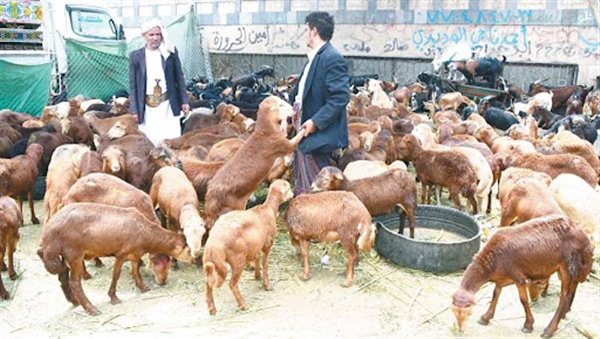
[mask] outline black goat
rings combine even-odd
[[[504,63],[506,62],[506,57],[502,55],[502,61],[492,57],[474,58],[463,61],[452,61],[448,62],[448,68],[451,70],[459,70],[465,77],[469,84],[473,84],[476,76],[483,77],[492,88],[498,87],[496,83],[503,70]]]
[[[563,118],[554,123],[550,128],[543,133],[543,138],[551,134],[556,133],[562,130],[569,130],[580,138],[588,141],[593,144],[596,140],[598,136],[597,130],[600,128],[600,118],[597,116],[591,119],[587,116],[583,115],[576,114],[570,115]]]

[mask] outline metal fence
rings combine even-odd
[[[211,53],[211,64],[214,78],[227,77],[237,78],[259,69],[263,65],[268,65],[274,67],[278,78],[286,77],[287,75],[300,73],[307,59],[305,55],[279,55],[245,54],[231,54]],[[415,82],[418,74],[424,71],[432,71],[431,59],[387,58],[346,56],[349,75],[372,74],[378,74],[380,79],[387,81],[394,81],[402,85]],[[548,78],[543,84],[555,86],[573,85],[577,83],[578,65],[574,64],[560,64],[515,62],[506,64],[502,76],[510,83],[518,86],[526,91],[530,83],[540,79]]]

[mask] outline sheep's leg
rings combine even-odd
[[[490,187],[490,190],[488,194],[488,202],[486,210],[486,214],[490,214],[491,213],[492,205],[492,190]]]
[[[348,261],[346,271],[346,278],[344,282],[341,286],[344,287],[350,287],[352,284],[354,276],[354,264],[358,259],[358,249],[356,244],[351,242],[347,243],[342,243],[346,250],[348,257]]]
[[[111,304],[117,304],[121,302],[117,296],[116,295],[116,285],[120,275],[123,263],[123,258],[118,256],[115,257],[112,279],[108,294],[111,300]]]
[[[5,299],[9,299],[10,296],[7,290],[6,290],[1,277],[0,278],[0,298]],[[0,245],[0,261],[2,261],[3,263],[5,251],[5,247]]]
[[[7,247],[8,255],[8,271],[9,277],[12,281],[16,279],[16,273],[14,267],[14,265],[13,256],[16,249],[16,243],[18,235],[17,235],[13,233],[10,238],[8,242],[8,249]]]
[[[519,294],[519,298],[524,309],[526,318],[525,322],[522,329],[522,332],[527,333],[532,333],[534,320],[529,304],[529,299],[527,291],[527,287],[526,284],[516,283],[518,290]]]
[[[33,189],[33,187],[27,194],[29,207],[31,212],[31,218],[32,224],[38,224],[40,223],[38,218],[36,217],[34,208]],[[22,206],[22,201],[21,204]]]
[[[458,192],[452,189],[449,189],[450,197],[454,204],[456,209],[461,210],[462,210],[462,206],[460,200]]]
[[[92,278],[91,274],[88,272],[84,264],[83,269],[82,277],[84,280],[88,280]]]
[[[425,204],[425,198],[428,186],[425,182],[421,181],[422,190],[421,191],[421,203],[424,204]],[[427,203],[428,205],[429,203],[429,198]]]
[[[474,215],[478,214],[478,204],[473,194],[472,194],[467,197],[467,198],[469,202],[472,207],[472,215]]]
[[[435,185],[436,203],[439,207],[441,204],[441,186],[439,185]]]
[[[94,260],[94,266],[97,267],[103,267],[104,265],[100,259],[96,257],[97,258],[92,259]]]
[[[69,269],[65,267],[63,271],[58,274],[58,279],[60,283],[61,287],[66,299],[70,302],[75,306],[79,306],[80,304],[74,296],[71,289],[69,282]]]
[[[263,251],[262,265],[263,267],[263,286],[265,290],[271,290],[272,288],[269,281],[268,268],[268,259],[270,252],[270,248],[269,248]]]
[[[308,248],[309,244],[307,240],[299,240],[301,256],[302,256],[303,266],[303,272],[302,279],[307,281],[310,277],[309,265],[308,254]]]
[[[550,338],[557,330],[560,319],[564,317],[568,311],[572,302],[574,298],[575,292],[578,284],[576,280],[569,277],[563,277],[561,280],[561,294],[558,307],[551,321],[548,325],[544,330],[542,337],[546,338]]]
[[[140,275],[140,270],[139,259],[135,259],[131,261],[132,269],[132,275],[138,289],[143,293],[148,291],[148,287],[144,284],[143,280]]]
[[[257,254],[254,259],[254,276],[255,280],[259,280],[261,279],[260,260],[259,255]]]
[[[207,277],[205,285],[205,298],[209,312],[209,314],[213,315],[216,314],[216,308],[214,303],[213,292],[213,287],[211,283],[208,282],[212,280]]]
[[[406,214],[403,209],[402,209],[397,206],[396,205],[395,210],[398,214],[399,212],[399,219],[398,234],[404,234],[405,223],[406,219]]]
[[[91,303],[85,294],[83,290],[81,285],[81,281],[84,265],[83,257],[82,259],[71,261],[70,265],[71,271],[69,277],[69,285],[74,297],[90,315],[96,315],[100,314],[99,310],[94,306]]]
[[[482,315],[478,322],[479,324],[484,325],[488,325],[490,320],[494,317],[495,311],[500,294],[501,294],[502,288],[499,284],[495,284],[495,286],[491,303],[488,309],[484,315]]]
[[[232,266],[231,277],[229,285],[232,292],[241,310],[247,310],[247,306],[244,299],[241,294],[239,290],[239,281],[241,277],[243,270],[243,264],[241,265]]]

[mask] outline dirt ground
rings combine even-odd
[[[0,301],[0,338],[25,338],[106,337],[114,335],[120,338],[152,337],[156,338],[186,335],[197,337],[311,337],[377,337],[412,338],[417,337],[538,338],[551,319],[558,304],[560,285],[556,276],[552,278],[548,296],[532,304],[532,311],[535,318],[534,331],[529,334],[521,333],[524,313],[514,286],[505,287],[494,318],[488,326],[479,325],[476,320],[487,310],[494,288],[487,283],[476,295],[478,301],[465,333],[459,333],[449,306],[452,294],[458,287],[463,271],[450,274],[432,274],[400,267],[380,257],[375,249],[367,254],[362,252],[353,287],[341,288],[346,257],[341,245],[314,244],[310,246],[311,279],[305,282],[300,279],[301,265],[284,226],[280,226],[270,259],[270,273],[273,291],[265,291],[250,271],[245,271],[240,287],[250,309],[240,312],[227,284],[214,292],[218,314],[210,317],[204,299],[204,274],[197,266],[182,264],[179,271],[172,271],[166,286],[157,286],[148,267],[142,267],[142,275],[150,290],[142,294],[136,289],[127,263],[118,282],[117,293],[123,303],[111,305],[107,296],[112,270],[112,258],[103,259],[106,266],[99,268],[86,264],[93,278],[83,283],[84,290],[91,301],[102,313],[97,316],[89,316],[79,307],[73,307],[65,300],[56,276],[48,274],[36,253],[41,233],[41,225],[31,225],[28,210],[15,257],[18,278],[12,282],[3,271],[2,278],[12,299]],[[597,338],[600,332],[600,284],[596,274],[579,286],[572,310],[560,323],[555,338]],[[42,201],[37,201],[35,208],[39,219],[43,220]],[[488,222],[493,225],[498,223],[498,205]],[[328,265],[320,265],[320,259],[326,253],[331,259]]]

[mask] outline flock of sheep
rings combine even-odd
[[[29,197],[32,223],[38,223],[32,204],[35,180],[41,172],[46,176],[43,229],[38,253],[48,273],[57,275],[65,298],[75,306],[81,305],[90,315],[99,313],[82,290],[81,279],[89,278],[84,260],[101,265],[100,257],[116,257],[109,292],[111,303],[119,303],[115,288],[124,261],[130,261],[137,288],[147,290],[138,270],[146,252],[157,283],[165,284],[170,268],[180,261],[201,263],[206,277],[205,290],[209,313],[216,313],[212,290],[223,284],[231,267],[230,287],[241,310],[248,307],[237,286],[245,265],[250,265],[266,290],[271,289],[268,272],[269,255],[277,229],[276,217],[283,202],[289,202],[284,218],[292,243],[302,256],[302,279],[310,279],[308,249],[310,242],[341,242],[349,258],[342,286],[351,286],[359,250],[369,251],[374,243],[376,229],[370,217],[397,211],[402,215],[399,232],[404,233],[404,218],[408,219],[409,237],[419,232],[413,216],[418,203],[417,182],[421,182],[421,203],[428,203],[434,190],[439,205],[443,188],[447,189],[455,208],[462,209],[461,194],[474,214],[490,213],[493,199],[501,204],[501,226],[512,226],[497,230],[467,269],[450,306],[462,331],[465,327],[477,291],[488,280],[496,284],[493,301],[479,322],[487,323],[493,317],[501,287],[515,283],[527,317],[522,331],[531,332],[533,321],[528,301],[545,294],[550,276],[557,271],[561,280],[561,299],[554,318],[543,333],[551,337],[572,303],[578,283],[583,283],[592,267],[594,246],[598,246],[599,200],[597,188],[600,160],[586,134],[575,133],[578,124],[597,124],[597,91],[588,91],[587,113],[576,111],[539,128],[539,106],[555,112],[554,99],[565,91],[560,88],[528,96],[521,92],[521,103],[515,103],[511,112],[489,98],[476,102],[457,92],[435,94],[435,82],[402,87],[370,78],[352,96],[348,106],[350,145],[334,166],[324,168],[314,180],[312,193],[293,197],[290,181],[292,153],[305,134],[301,131],[291,139],[284,130],[293,110],[281,95],[290,84],[283,81],[276,95],[263,97],[253,118],[246,117],[236,105],[221,103],[211,112],[201,109],[186,120],[183,136],[153,145],[138,129],[122,101],[105,104],[76,97],[62,107],[47,107],[40,118],[6,110],[0,111],[0,185],[0,260],[7,253],[9,278],[16,279],[13,257],[22,220],[23,194]],[[246,210],[246,206],[260,184],[270,185],[265,202]],[[429,116],[417,113],[412,108],[416,94],[425,94]],[[558,123],[569,125],[541,138]],[[0,279],[0,297],[10,298]],[[6,157],[20,146],[25,154]],[[498,185],[498,197],[492,195],[492,186]],[[407,170],[407,165],[414,167],[414,174]]]

